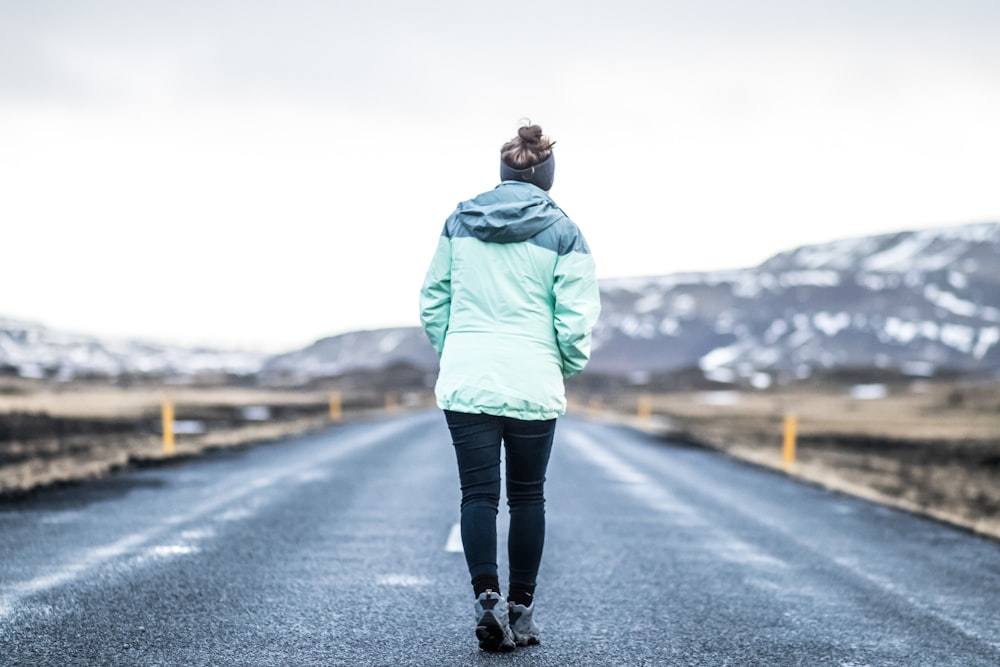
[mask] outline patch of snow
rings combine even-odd
[[[762,273],[758,275],[758,283],[763,289],[772,290],[778,285],[778,281],[774,275],[770,273]]]
[[[883,274],[865,273],[858,273],[855,277],[855,281],[858,285],[863,287],[872,291],[880,291],[885,289],[889,286],[888,284],[891,277]]]
[[[661,307],[663,303],[663,293],[659,291],[653,291],[643,296],[636,301],[632,309],[635,314],[643,314],[657,309]]]
[[[973,354],[974,358],[978,359],[982,359],[991,347],[1000,341],[1000,328],[996,327],[987,327],[980,329],[978,339]]]
[[[827,336],[832,337],[841,331],[849,327],[851,323],[851,314],[844,312],[833,314],[824,311],[817,313],[813,316],[813,326]]]
[[[722,368],[717,368],[705,371],[704,376],[709,380],[722,383],[728,383],[733,382],[736,378],[735,371],[724,367]]]
[[[748,344],[744,342],[739,342],[728,346],[715,349],[701,357],[699,361],[699,367],[704,371],[713,370],[731,364],[746,351]]]
[[[877,239],[865,238],[841,240],[828,243],[803,247],[796,250],[793,256],[795,265],[810,268],[827,268],[844,269],[848,268],[853,258],[870,254],[877,245]]]
[[[940,338],[941,343],[967,354],[972,351],[973,343],[976,337],[976,330],[969,326],[954,324],[946,324],[941,327]]]
[[[659,333],[666,336],[676,336],[680,329],[680,325],[677,319],[670,317],[666,317],[661,322],[658,328]]]
[[[887,387],[883,384],[861,384],[851,387],[850,392],[850,397],[856,400],[874,400],[884,398],[887,394]]]
[[[942,227],[925,230],[919,233],[935,236],[939,238],[977,243],[1000,242],[1000,224],[994,223],[980,223],[950,227]]]
[[[758,367],[766,367],[775,365],[780,361],[783,355],[781,349],[777,347],[755,347],[751,353],[753,362]]]
[[[677,317],[684,318],[695,316],[697,306],[697,302],[693,296],[689,294],[678,294],[673,298],[671,305],[671,309]]]
[[[789,347],[793,348],[800,347],[807,344],[815,338],[815,335],[813,331],[806,329],[804,330],[798,330],[788,337],[787,342]]]
[[[871,271],[886,271],[897,270],[901,267],[908,268],[912,266],[916,257],[922,252],[932,239],[915,235],[905,236],[901,241],[878,253],[870,255],[861,262],[863,269]]]
[[[711,391],[699,392],[695,398],[698,403],[706,405],[719,406],[725,406],[738,404],[741,398],[739,392],[725,390],[727,391]]]
[[[921,271],[926,272],[938,271],[947,268],[952,265],[967,251],[967,246],[956,244],[936,254],[927,254],[919,258],[916,268]]]
[[[759,295],[761,291],[761,282],[755,274],[749,272],[742,275],[738,281],[733,285],[733,295],[745,299],[752,299]]]
[[[779,278],[779,282],[782,287],[813,286],[817,286],[832,287],[840,284],[840,275],[837,271],[823,270],[812,270],[810,271],[791,271],[780,274]]]
[[[697,276],[698,280],[689,280],[693,284],[715,286],[727,284],[735,284],[742,280],[748,272],[745,270],[731,270],[729,271],[716,271],[699,274],[693,274],[689,277]]]
[[[889,339],[905,344],[909,343],[918,335],[919,327],[916,323],[904,320],[894,317],[888,317],[885,323],[884,332]]]
[[[967,276],[961,272],[952,270],[948,272],[947,279],[950,286],[955,289],[961,290],[967,288],[968,284]]]
[[[27,364],[22,364],[18,366],[18,373],[20,377],[28,379],[43,379],[45,376],[45,372],[41,365],[37,364],[29,363]]]
[[[407,334],[405,330],[395,330],[384,334],[378,342],[377,347],[378,351],[383,354],[389,353],[397,349],[407,338]]]
[[[765,332],[763,338],[766,344],[773,344],[776,342],[788,331],[789,327],[788,323],[782,319],[774,320]]]
[[[952,293],[943,291],[933,285],[926,285],[924,289],[924,295],[926,299],[935,305],[957,315],[965,317],[971,317],[975,316],[978,310],[977,304],[959,298]]]
[[[619,329],[627,336],[631,338],[650,339],[654,337],[656,332],[656,327],[652,321],[647,318],[641,319],[631,315],[626,315],[619,324]]]
[[[792,316],[792,323],[795,328],[795,330],[788,339],[788,345],[791,347],[798,347],[808,342],[814,338],[814,333],[810,324],[810,319],[808,315],[802,313],[798,313]]]

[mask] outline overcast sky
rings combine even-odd
[[[497,185],[499,148],[528,116],[558,142],[554,199],[579,224],[591,245],[601,278],[750,267],[782,249],[844,237],[1000,219],[1000,4],[994,0],[668,1],[565,2],[202,0],[158,2],[12,1],[0,2],[0,315],[103,336],[284,352],[341,331],[417,324],[417,293],[444,220],[457,203]]]

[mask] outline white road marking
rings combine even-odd
[[[62,511],[52,514],[42,516],[40,522],[44,524],[49,524],[56,525],[78,522],[83,512],[76,510],[72,510],[70,511]]]
[[[378,577],[376,583],[379,585],[401,587],[413,587],[426,586],[433,583],[431,580],[425,577],[403,574],[391,574]]]
[[[910,591],[905,587],[909,582],[905,582],[901,585],[885,576],[871,572],[864,563],[852,558],[836,558],[832,561],[846,569],[859,578],[865,580],[887,593],[895,596],[928,615],[951,627],[958,632],[968,637],[982,642],[996,649],[1000,649],[997,631],[1000,626],[995,617],[984,618],[978,614],[968,619],[967,605],[964,599],[957,595],[937,595],[930,601],[918,598],[919,591]]]
[[[187,555],[201,552],[197,546],[189,544],[173,544],[171,545],[160,545],[151,547],[146,550],[147,555],[153,557],[158,557],[162,558],[180,555]]]
[[[700,517],[696,508],[673,495],[647,475],[614,454],[588,435],[578,430],[565,431],[565,441],[592,463],[603,469],[609,478],[621,484],[622,489],[651,509],[670,515],[674,524],[699,529],[698,540],[706,551],[725,560],[749,567],[772,571],[779,568],[786,568],[788,564],[763,552],[757,547],[711,525]]]
[[[304,483],[322,481],[327,479],[330,473],[319,470],[309,470],[299,475],[297,480]]]
[[[247,508],[242,507],[238,508],[234,508],[221,513],[215,516],[215,520],[224,522],[239,521],[253,516],[253,512]]]
[[[444,549],[446,552],[453,553],[464,553],[464,550],[461,538],[461,530],[460,523],[456,522],[451,528]]]
[[[624,490],[650,508],[681,517],[691,524],[702,522],[693,508],[680,500],[656,483],[649,477],[603,447],[588,435],[576,430],[564,431],[564,440],[592,463],[603,469],[609,478],[622,484]]]
[[[848,571],[856,577],[868,582],[889,596],[893,596],[951,627],[963,635],[1000,650],[1000,643],[995,638],[998,621],[977,615],[969,617],[963,600],[959,597],[947,598],[937,597],[932,601],[919,599],[918,592],[909,589],[910,582],[899,583],[874,573],[868,565],[855,558],[836,557],[820,549],[777,520],[752,510],[731,491],[716,486],[702,488],[701,492],[712,497],[718,502],[752,518],[756,522],[784,535],[826,560]],[[623,483],[626,490],[653,509],[669,508],[669,503],[682,504],[638,470],[613,454],[585,433],[574,429],[565,431],[565,441],[591,461],[604,469],[610,478]],[[724,560],[774,576],[783,577],[790,569],[789,563],[762,552],[759,548],[704,522],[704,529],[698,541],[699,547]],[[773,587],[773,582],[751,576],[746,581],[750,585],[766,588]],[[896,510],[878,506],[873,512],[882,515],[894,515]],[[849,506],[838,504],[832,510],[839,513],[854,513]],[[695,515],[697,509],[689,505],[682,508]]]

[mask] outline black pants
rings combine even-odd
[[[462,495],[461,508],[461,532],[464,551],[471,578],[498,575],[496,524],[500,492],[500,447],[502,441],[506,455],[506,488],[510,519],[508,539],[508,557],[510,569],[510,584],[531,587],[535,585],[543,548],[545,529],[544,504],[544,481],[552,445],[556,420],[532,421],[481,414],[471,414],[445,411],[457,458]]]

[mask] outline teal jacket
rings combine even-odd
[[[566,412],[564,379],[582,370],[589,359],[592,329],[601,309],[593,259],[579,229],[544,191],[528,183],[505,181],[493,190],[461,203],[447,220],[420,293],[421,322],[440,359],[440,371],[435,390],[438,405],[445,410],[539,420],[552,419]]]

